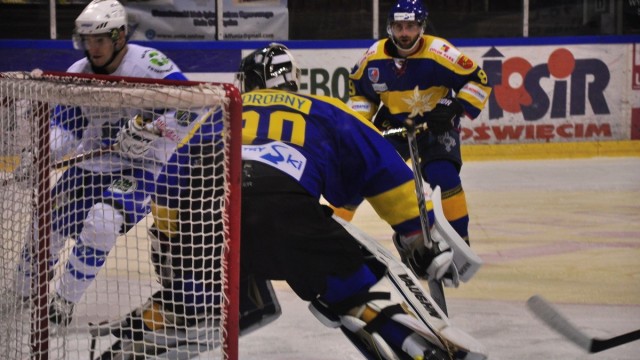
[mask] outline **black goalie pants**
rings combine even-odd
[[[286,280],[300,298],[309,301],[325,293],[327,276],[339,276],[351,274],[362,266],[364,259],[358,244],[344,228],[331,218],[332,211],[327,207],[322,205],[291,177],[267,165],[253,161],[244,161],[243,167],[241,250],[241,269],[243,278],[249,275],[268,280]]]

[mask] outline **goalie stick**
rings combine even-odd
[[[532,312],[547,325],[568,339],[572,342],[590,353],[596,353],[640,339],[640,329],[606,339],[592,337],[580,330],[566,318],[551,304],[539,295],[535,295],[527,300],[527,305]]]
[[[422,231],[424,237],[427,241],[427,247],[437,246],[432,239],[430,232],[430,226],[426,204],[422,178],[419,168],[419,158],[417,141],[416,136],[416,125],[412,118],[407,118],[405,124],[407,129],[406,133],[409,149],[415,185],[416,189],[416,193],[420,216]],[[444,314],[448,314],[442,282],[431,278],[428,282],[429,289],[431,294],[442,310]]]
[[[115,144],[108,147],[102,148],[90,151],[73,156],[59,161],[53,164],[53,169],[60,169],[77,164],[84,161],[106,155],[113,152],[117,150],[117,145]]]
[[[438,232],[442,235],[453,251],[454,256],[453,261],[459,273],[460,280],[467,283],[475,274],[479,270],[483,263],[482,259],[476,254],[451,226],[446,218],[442,209],[441,190],[437,185],[430,196],[433,203],[434,216],[436,220],[434,226]],[[399,135],[405,137],[407,136],[407,127],[394,128],[383,131],[383,136],[386,137]],[[416,125],[416,130],[427,130],[425,123]]]
[[[60,170],[87,160],[103,156],[116,151],[118,146],[114,144],[110,147],[102,148],[75,155],[61,160],[51,165],[54,170]],[[10,176],[4,179],[0,180],[0,186],[6,186],[18,182],[23,181],[13,175],[14,174],[9,173]]]
[[[479,360],[486,359],[486,351],[483,345],[470,335],[453,326],[447,316],[429,294],[423,288],[417,277],[387,249],[352,224],[333,214],[333,219],[339,223],[370,253],[387,269],[385,275],[398,294],[401,296],[411,313],[415,315],[417,319],[433,332],[427,334],[421,333],[422,336],[438,341],[449,354],[452,359]],[[413,331],[420,331],[416,327]]]

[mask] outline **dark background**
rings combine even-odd
[[[529,14],[529,37],[599,35],[619,35],[640,34],[640,2],[616,0],[559,0],[531,0]],[[523,0],[434,0],[425,2],[430,13],[428,31],[446,38],[493,38],[522,36]],[[372,39],[372,0],[289,0],[289,40]],[[0,0],[0,39],[50,39],[49,5],[47,0],[28,0],[32,4],[9,4],[1,2],[16,2],[21,0]],[[56,6],[58,39],[70,39],[74,21],[88,1],[76,0],[76,4],[60,3]],[[396,1],[380,0],[379,37],[386,37],[386,19],[389,11]],[[607,8],[611,1],[620,11],[613,14],[603,13],[593,9],[596,3]],[[587,4],[587,16],[583,15]]]

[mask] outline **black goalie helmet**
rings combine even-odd
[[[300,69],[288,48],[284,45],[276,43],[272,43],[267,46],[257,50],[242,59],[239,72],[237,78],[242,93],[257,89],[281,89],[293,91],[298,91],[300,83]]]

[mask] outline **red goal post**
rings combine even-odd
[[[50,189],[64,167],[54,162],[50,150],[51,140],[50,120],[55,106],[78,107],[85,114],[109,121],[116,117],[151,111],[155,114],[211,108],[221,112],[220,154],[216,154],[216,167],[224,174],[222,183],[216,180],[222,200],[214,202],[224,208],[214,216],[221,225],[213,226],[223,240],[219,251],[210,252],[221,258],[211,260],[220,265],[214,278],[219,281],[215,314],[212,322],[215,326],[212,337],[196,341],[215,342],[218,346],[213,349],[210,344],[202,344],[201,349],[209,348],[204,358],[238,359],[239,271],[241,154],[241,99],[237,88],[231,84],[165,80],[35,71],[30,73],[18,72],[0,73],[0,351],[7,359],[85,359],[94,351],[98,355],[110,346],[114,339],[103,339],[104,344],[95,344],[96,339],[90,335],[90,324],[118,320],[143,303],[159,287],[150,259],[146,229],[153,223],[150,215],[121,237],[108,256],[106,264],[75,308],[73,320],[66,328],[56,328],[49,323],[48,308],[53,292],[53,286],[62,273],[61,267],[75,239],[67,239],[59,261],[50,264],[48,255],[51,244],[52,213],[59,199],[51,199]],[[23,247],[30,253],[34,274],[31,279],[31,298],[27,301],[16,301],[16,269],[24,254]],[[24,152],[30,152],[32,161],[25,176],[17,179],[14,172],[24,158]],[[91,158],[97,153],[71,154],[66,155],[64,166]],[[50,269],[56,275],[49,282]]]

